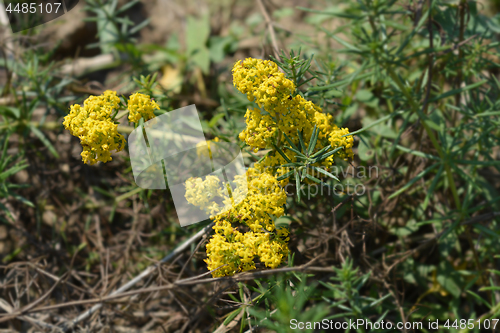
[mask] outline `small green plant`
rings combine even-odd
[[[0,144],[1,153],[0,158],[0,199],[7,199],[12,198],[19,201],[28,206],[34,207],[33,203],[17,193],[16,190],[30,185],[25,184],[19,185],[7,181],[9,177],[28,167],[28,165],[25,160],[21,159],[21,152],[14,155],[7,153],[9,140],[11,133],[7,132],[2,140]],[[3,212],[6,216],[12,220],[15,220],[8,208],[0,201],[0,212]],[[0,221],[7,223],[9,223],[1,214],[0,217]]]
[[[249,308],[249,312],[256,319],[251,325],[257,328],[266,328],[276,332],[290,332],[291,328],[298,323],[308,323],[320,322],[328,316],[329,310],[326,303],[319,302],[313,302],[317,297],[317,282],[311,279],[306,274],[295,275],[295,278],[281,275],[276,278],[272,278],[265,284],[258,283],[259,287],[257,289],[261,294],[254,306]],[[310,329],[301,329],[302,332],[312,332],[315,330]]]

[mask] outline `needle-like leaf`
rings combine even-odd
[[[311,155],[316,145],[319,133],[319,131],[316,125],[315,125],[312,133],[311,136],[307,153],[308,156]]]
[[[273,145],[276,150],[287,162],[292,163],[292,162],[280,148],[273,144]]]
[[[293,175],[295,171],[293,170],[277,178],[278,181],[284,180],[284,179],[288,178]]]
[[[319,162],[320,162],[331,156],[337,152],[341,149],[343,149],[343,146],[341,146],[329,152],[318,157],[311,162],[313,164]]]
[[[307,150],[304,142],[303,137],[302,131],[298,131],[297,129],[300,145],[303,152],[307,152]]]
[[[291,147],[287,147],[285,146],[284,148],[288,149],[296,153],[297,154],[299,155],[297,156],[305,157],[306,157],[306,156],[296,149],[295,149]]]
[[[312,158],[314,158],[325,152],[332,147],[330,146],[332,145],[328,145],[317,152],[310,156]]]
[[[319,184],[323,183],[322,182],[322,181],[310,175],[306,172],[305,175],[305,177]]]
[[[321,173],[329,177],[338,181],[340,180],[337,177],[330,173],[325,170],[322,169],[318,167],[312,166],[312,169]]]
[[[290,145],[290,146],[299,151],[301,150],[293,143],[293,141],[286,135],[287,134],[283,132],[283,134],[285,138]]]

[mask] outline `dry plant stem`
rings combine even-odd
[[[61,332],[62,330],[56,326],[49,324],[46,323],[42,321],[28,316],[22,316],[16,316],[17,320],[21,320],[27,322],[35,326],[37,326],[42,327],[46,329],[50,329],[53,332]],[[10,314],[15,311],[14,310],[9,304],[2,299],[0,299],[0,306],[3,310],[9,314]]]
[[[17,317],[26,313],[30,312],[31,309],[35,308],[38,304],[43,302],[48,296],[50,296],[55,289],[60,283],[64,278],[62,276],[49,290],[40,297],[33,302],[14,312],[13,312],[6,316],[1,317],[0,319],[0,323],[3,322],[13,319]]]
[[[184,250],[194,242],[201,237],[213,227],[214,223],[211,223],[190,238],[175,249],[168,255],[161,260],[159,264],[164,263],[170,260],[175,256]],[[144,278],[153,272],[158,268],[158,264],[150,266],[140,274],[136,277],[121,287],[111,293],[106,297],[104,299],[115,296],[119,295],[126,291],[132,287]],[[68,326],[64,327],[64,331],[67,331],[75,326],[79,322],[87,318],[102,307],[104,303],[98,303],[88,310],[73,320]],[[119,296],[119,298],[124,296]]]
[[[130,288],[132,282],[138,283],[138,277],[143,277],[144,272],[119,289],[107,296],[99,298],[66,302],[64,303],[38,307],[34,308],[30,307],[29,313],[39,312],[80,305],[98,303],[92,308],[75,319],[71,323],[71,328],[66,325],[63,329],[66,331],[72,328],[79,321],[83,320],[102,307],[102,303],[143,293],[158,292],[158,291],[175,289],[181,286],[187,286],[199,284],[207,284],[222,281],[233,282],[252,280],[261,277],[280,273],[291,272],[319,272],[334,273],[333,268],[310,266],[318,259],[316,258],[303,265],[294,267],[286,267],[253,272],[244,272],[231,277],[209,278],[201,278],[208,275],[214,271],[201,274],[201,275],[184,279],[165,285],[129,291],[122,290],[126,287]],[[189,245],[188,243],[191,239],[181,245],[185,248]],[[90,312],[93,308],[97,308],[91,313]],[[1,321],[5,316],[0,316]]]
[[[62,66],[61,70],[62,74],[77,76],[79,76],[85,73],[94,71],[106,68],[113,67],[119,64],[119,61],[115,60],[113,54],[104,54],[89,58],[81,58],[74,60],[69,64]]]
[[[207,237],[207,236],[205,233],[202,238],[198,243],[196,247],[186,262],[183,266],[181,270],[176,279],[177,280],[179,280],[181,277],[185,269],[194,256],[201,246],[205,241]]]
[[[7,58],[12,59],[14,56],[14,50],[9,21],[6,10],[5,9],[4,3],[0,3],[0,24],[4,26],[5,31],[4,32],[4,37],[1,44],[5,44],[4,48]]]
[[[263,0],[256,0],[259,7],[263,15],[267,25],[270,36],[275,58],[279,60],[279,50],[278,46],[275,32],[273,23],[262,1]]]

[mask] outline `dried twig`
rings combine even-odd
[[[26,315],[16,315],[15,318],[32,324],[41,327],[52,330],[54,332],[62,332],[62,330],[56,326],[46,323],[45,322]],[[4,300],[0,298],[0,308],[2,309],[9,314],[13,314],[14,313],[14,309]]]
[[[66,331],[72,328],[78,323],[83,320],[87,318],[102,307],[103,305],[102,301],[119,298],[126,296],[123,293],[132,287],[144,278],[149,275],[157,269],[159,265],[150,266],[140,274],[136,277],[121,287],[111,293],[107,297],[103,297],[102,300],[89,300],[85,301],[73,302],[75,305],[80,304],[90,304],[98,302],[99,303],[93,306],[93,307],[77,317],[68,325],[63,328],[65,332]],[[159,264],[165,263],[184,250],[211,229],[214,224],[213,222],[201,230],[175,249],[168,255],[161,260]],[[80,302],[86,302],[84,303],[78,303]]]
[[[129,291],[126,291],[147,275],[146,273],[150,274],[157,266],[151,266],[138,276],[120,288],[109,295],[104,297],[84,300],[74,301],[34,308],[30,304],[29,310],[24,312],[34,313],[73,306],[98,303],[90,309],[76,318],[62,329],[66,331],[71,328],[79,322],[87,318],[93,313],[102,307],[103,303],[109,301],[127,297],[138,294],[155,292],[165,290],[169,290],[185,286],[200,284],[207,284],[217,282],[235,282],[252,280],[259,277],[288,272],[323,272],[330,273],[334,272],[332,268],[324,267],[313,267],[310,265],[317,260],[314,259],[303,265],[295,267],[286,267],[253,272],[245,272],[231,277],[211,278],[201,279],[211,272],[204,273],[195,277],[188,278],[165,285]],[[195,236],[201,237],[202,232],[212,225],[209,225],[183,244],[162,260],[162,263],[168,256],[170,260],[173,255],[185,249],[188,245],[192,243]]]
[[[265,19],[268,30],[270,36],[274,54],[277,60],[278,58],[279,60],[279,50],[278,46],[273,22],[270,17],[262,1],[263,0],[257,0],[257,3]]]

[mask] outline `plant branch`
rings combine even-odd
[[[274,55],[278,60],[279,58],[279,50],[278,46],[273,22],[270,17],[262,1],[263,0],[256,0],[259,7],[264,17],[270,36],[273,49]]]

